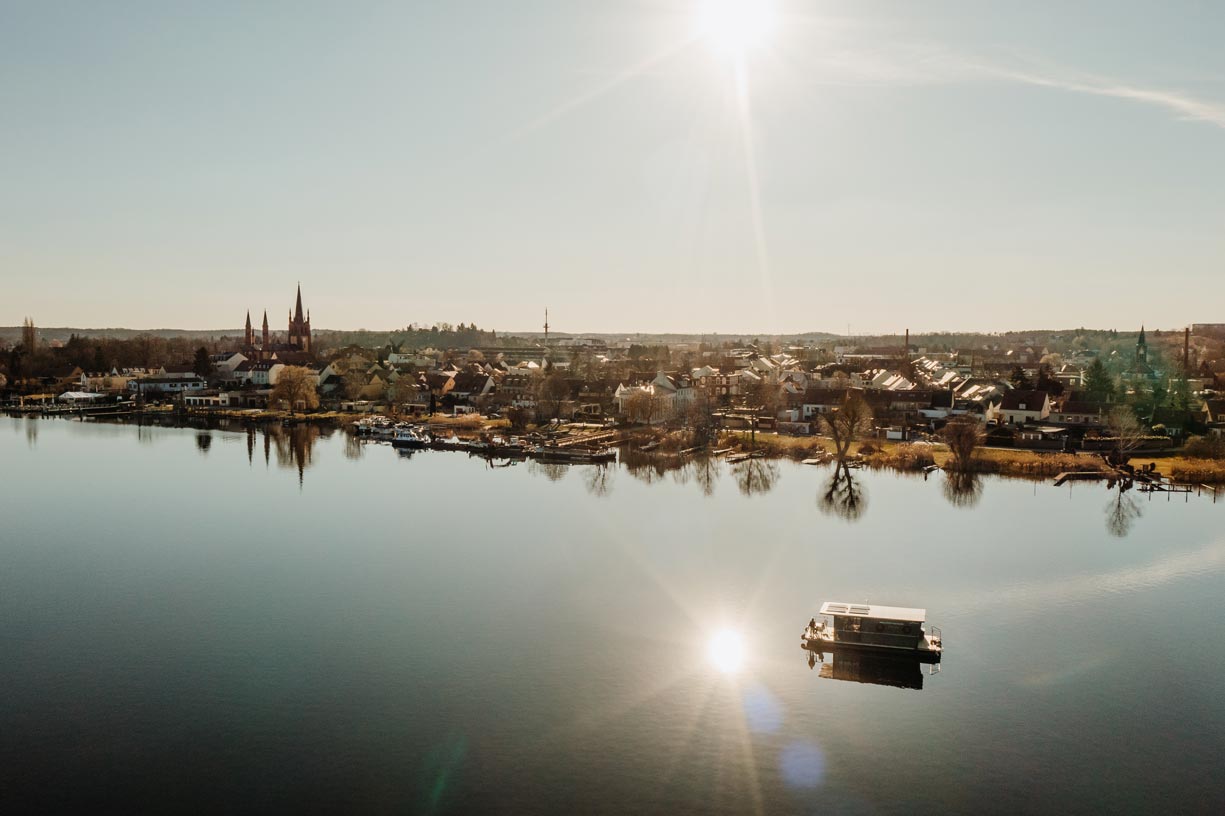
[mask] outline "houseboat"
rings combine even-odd
[[[942,634],[938,627],[930,626],[925,629],[926,610],[922,609],[836,602],[824,602],[817,617],[813,619],[803,632],[801,645],[811,651],[822,652],[843,649],[876,651],[887,653],[914,655],[923,662],[939,662],[942,654]]]

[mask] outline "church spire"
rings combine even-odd
[[[244,334],[244,344],[248,346],[253,345],[254,339],[254,334],[249,309],[247,310],[246,320]]]
[[[264,312],[262,330],[262,343],[264,348],[268,347],[270,343],[269,326],[266,308]]]
[[[303,311],[300,281],[297,288],[296,305],[294,317],[295,322],[299,324],[303,322]]]

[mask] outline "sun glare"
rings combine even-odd
[[[724,629],[715,633],[709,642],[708,649],[708,656],[714,666],[723,673],[730,674],[739,670],[744,660],[744,643],[740,634],[732,630]]]
[[[721,52],[738,55],[764,43],[772,33],[776,22],[775,11],[771,0],[699,0],[697,15],[699,34],[714,48]]]

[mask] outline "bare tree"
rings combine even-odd
[[[1108,417],[1107,426],[1115,440],[1115,446],[1111,456],[1108,460],[1112,465],[1120,466],[1126,464],[1130,456],[1130,452],[1139,446],[1145,434],[1145,430],[1143,425],[1129,406],[1120,405],[1112,409]]]
[[[269,397],[270,402],[277,404],[285,404],[291,412],[299,410],[313,410],[319,407],[319,399],[315,384],[315,377],[310,369],[300,366],[286,366],[280,373]]]
[[[686,423],[692,432],[694,446],[703,446],[717,442],[718,430],[714,415],[714,405],[705,389],[698,389],[694,399],[687,405],[686,416]]]
[[[356,365],[351,365],[346,370],[343,376],[343,382],[345,397],[351,401],[355,401],[360,398],[368,383],[365,373]]]
[[[511,406],[506,409],[505,414],[511,430],[515,432],[524,432],[532,418],[531,410],[520,406]]]
[[[561,371],[554,370],[542,378],[538,387],[538,402],[548,413],[551,418],[558,418],[560,414],[562,405],[570,396],[571,391],[569,382]]]
[[[835,454],[839,461],[844,460],[848,454],[851,444],[857,439],[871,430],[873,417],[871,409],[858,392],[849,390],[841,406],[830,413],[821,417],[822,426],[826,434],[833,440],[835,447]]]
[[[625,402],[625,407],[628,418],[633,422],[644,424],[650,424],[655,418],[655,413],[657,406],[657,402],[653,394],[648,391],[640,390],[631,395]]]
[[[968,415],[962,415],[949,421],[941,432],[941,437],[950,449],[952,469],[967,473],[972,470],[975,453],[985,440],[985,434],[977,419]]]
[[[395,407],[400,408],[415,399],[418,394],[418,384],[413,378],[407,375],[401,375],[392,384],[390,390],[391,399]]]

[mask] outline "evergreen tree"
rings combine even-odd
[[[1111,401],[1115,393],[1115,382],[1099,358],[1095,358],[1085,374],[1085,389],[1092,398],[1101,401]]]
[[[193,365],[193,371],[201,377],[206,378],[211,375],[213,368],[209,353],[206,347],[202,346],[196,350]]]
[[[1013,387],[1018,390],[1031,390],[1033,385],[1026,375],[1023,369],[1020,365],[1016,365],[1011,373],[1010,381]]]

